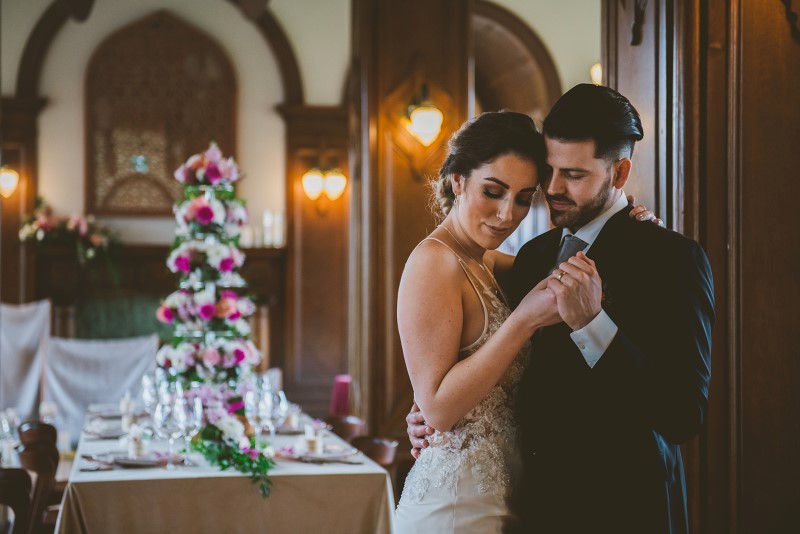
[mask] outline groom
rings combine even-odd
[[[652,224],[640,224],[628,216],[631,209],[622,190],[629,176],[634,143],[644,137],[638,112],[626,98],[609,88],[584,84],[575,87],[560,98],[543,123],[551,176],[542,181],[554,229],[526,243],[516,258],[508,287],[516,303],[539,281],[548,277],[548,289],[556,293],[562,323],[541,330],[533,337],[531,362],[519,389],[518,405],[524,473],[523,484],[514,502],[522,523],[521,532],[564,533],[679,533],[688,531],[684,474],[679,445],[697,434],[705,420],[710,374],[710,346],[714,312],[712,275],[706,255],[696,242]],[[421,414],[412,411],[408,418],[413,445],[426,433]],[[578,252],[586,262],[569,258]]]

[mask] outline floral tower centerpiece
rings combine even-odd
[[[243,397],[247,379],[262,357],[251,339],[249,317],[256,311],[252,300],[243,293],[247,285],[239,272],[245,258],[238,245],[241,227],[247,223],[248,216],[244,201],[236,198],[233,186],[241,177],[233,158],[224,158],[218,146],[213,143],[204,153],[192,155],[173,175],[184,187],[184,197],[173,207],[177,223],[176,237],[166,263],[171,272],[180,274],[179,288],[165,298],[157,313],[158,320],[172,326],[172,338],[157,352],[157,364],[171,381],[180,381],[189,395],[201,396],[204,409],[204,425],[192,444],[207,460],[223,469],[233,467],[252,476],[254,482],[260,483],[261,494],[267,497],[270,483],[267,474],[273,463],[255,444],[245,417]]]

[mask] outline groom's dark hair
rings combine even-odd
[[[580,141],[593,140],[595,144],[595,157],[608,160],[614,160],[632,156],[635,142],[643,139],[643,130],[640,117],[637,111],[628,99],[616,91],[607,87],[588,84],[579,84],[572,88],[557,101],[544,121],[543,132],[546,137],[561,141]]]

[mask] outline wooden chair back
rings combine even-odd
[[[56,446],[56,429],[51,425],[38,421],[30,421],[22,424],[19,429],[20,440],[23,447],[19,454],[20,464],[22,468],[36,473],[36,480],[34,484],[31,502],[31,531],[35,532],[43,530],[45,513],[52,499],[52,494],[55,487],[55,476],[59,460],[59,453]]]
[[[332,416],[326,419],[326,422],[332,427],[332,431],[346,441],[351,442],[354,438],[363,434],[365,426],[365,422],[356,416],[348,415],[346,416]]]
[[[383,467],[388,468],[393,464],[395,460],[398,441],[371,436],[363,436],[353,439],[352,445],[358,449],[371,459]]]
[[[31,499],[30,495],[31,485],[31,480],[28,472],[24,469],[12,468],[0,468],[0,504],[10,507],[13,511],[14,515],[14,520],[11,534],[27,534],[30,528],[31,514]]]

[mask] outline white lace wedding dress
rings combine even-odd
[[[429,439],[429,446],[423,449],[407,478],[395,516],[395,526],[397,534],[418,533],[490,533],[499,532],[515,520],[508,508],[507,501],[521,473],[516,423],[514,417],[516,390],[529,356],[529,348],[527,344],[518,354],[502,379],[479,404],[464,416],[450,431],[434,433]],[[472,272],[459,256],[461,265],[480,298],[485,314],[484,333],[471,345],[460,350],[459,359],[468,358],[497,330],[510,313],[508,306]]]

